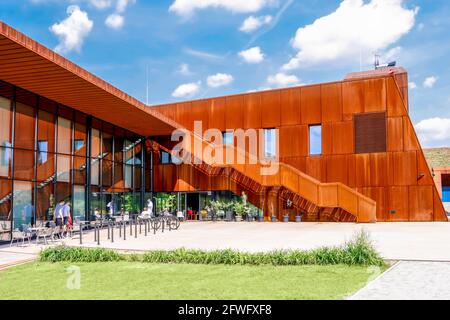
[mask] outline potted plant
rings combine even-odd
[[[234,205],[234,209],[236,216],[236,222],[238,222],[242,221],[242,217],[247,211],[247,207],[244,203],[240,202],[235,202]]]
[[[283,222],[287,223],[288,221],[289,223],[289,213],[288,215],[287,213],[283,215]]]
[[[277,216],[273,215],[271,217],[271,222],[277,222]]]
[[[235,203],[231,202],[226,203],[226,201],[223,205],[223,209],[226,213],[226,221],[232,221],[233,219],[233,212],[234,204]]]
[[[295,221],[298,223],[302,221],[302,219],[303,213],[297,213],[296,216]]]
[[[262,210],[260,209],[258,209],[258,221],[260,222],[264,222],[264,214]]]

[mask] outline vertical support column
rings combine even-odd
[[[11,222],[10,220],[11,225],[10,230],[10,237],[12,240],[12,233],[14,229],[14,218],[15,214],[14,209],[14,182],[15,176],[14,172],[15,172],[15,132],[16,132],[15,128],[16,120],[15,122],[16,116],[16,87],[13,87],[12,110],[12,121],[11,144],[11,174],[12,178],[11,183]]]
[[[140,199],[140,204],[141,210],[143,210],[145,206],[145,191],[146,187],[145,178],[145,174],[146,154],[146,138],[142,138],[141,147],[141,180]]]
[[[87,117],[86,130],[87,151],[86,174],[86,186],[85,191],[86,189],[85,200],[85,215],[86,215],[85,219],[86,221],[90,221],[91,193],[91,165],[92,143],[92,117],[88,116],[90,117]]]
[[[153,203],[153,209],[156,213],[156,203],[154,203],[154,156],[153,143],[151,143],[150,154],[150,196],[151,200]],[[154,212],[150,213],[153,214],[153,213]]]
[[[36,225],[37,217],[37,173],[38,151],[39,153],[38,146],[38,132],[39,134],[38,127],[39,123],[38,119],[39,111],[39,102],[40,98],[41,97],[37,96],[35,110],[35,133],[34,150],[35,148],[34,157],[34,173],[33,194],[33,202],[32,209],[33,221],[32,225],[34,226]]]

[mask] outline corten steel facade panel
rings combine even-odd
[[[370,72],[365,75],[351,75],[344,81],[303,87],[284,89],[261,93],[251,93],[241,95],[244,101],[250,101],[254,103],[244,103],[242,114],[245,128],[254,128],[258,129],[276,126],[280,131],[280,161],[289,165],[324,183],[341,182],[377,202],[377,221],[448,221],[446,216],[431,174],[408,113],[407,88],[407,74],[402,68],[389,72]],[[308,156],[308,125],[322,124],[322,156]],[[167,115],[175,105],[156,106],[157,111]],[[215,110],[210,108],[204,111],[211,115]],[[220,98],[207,99],[213,104]],[[175,115],[174,121],[183,121],[179,116]],[[268,97],[267,101],[262,101],[263,97]],[[267,115],[273,116],[272,120],[268,119]],[[359,140],[354,133],[359,132]]]

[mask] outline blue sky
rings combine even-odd
[[[424,146],[450,146],[450,18],[450,3],[446,0],[231,0],[151,0],[6,0],[0,2],[0,19],[49,47],[58,51],[71,60],[142,101],[146,102],[146,68],[149,74],[149,103],[154,104],[244,92],[261,89],[338,80],[343,78],[348,72],[371,68],[374,52],[381,54],[383,60],[396,60],[408,70],[410,78],[411,115]]]

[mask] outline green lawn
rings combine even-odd
[[[285,267],[263,266],[243,266],[168,264],[150,264],[138,262],[84,263],[44,263],[38,262],[0,271],[0,299],[157,299],[237,299],[241,300],[252,299],[342,299],[355,292],[363,286],[371,275],[366,267],[332,266],[289,266]],[[70,275],[66,269],[71,266],[78,266],[81,272],[81,284],[80,289],[71,290],[67,288],[67,280]]]

